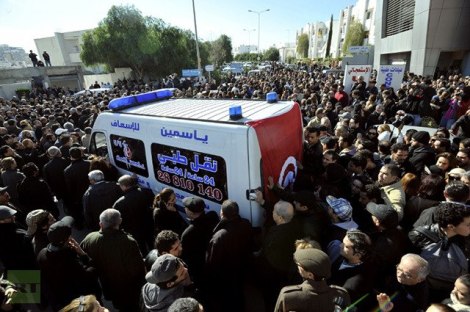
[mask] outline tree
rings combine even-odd
[[[309,45],[309,39],[307,34],[302,34],[298,37],[297,52],[301,58],[303,58],[307,57],[308,53]]]
[[[359,46],[363,45],[364,37],[365,37],[365,33],[363,25],[357,21],[353,21],[350,25],[347,31],[345,40],[342,49],[343,54],[347,54],[348,50],[350,46]]]
[[[325,57],[328,58],[330,57],[330,51],[332,39],[333,27],[333,15],[331,15],[330,20],[329,28],[328,33],[327,47],[326,48]]]
[[[229,63],[233,60],[231,39],[225,35],[221,35],[219,38],[211,43],[211,47],[209,55],[209,59],[211,63],[217,66],[221,65],[225,62]]]
[[[195,38],[192,32],[182,30],[176,27],[167,26],[162,20],[150,17],[145,17],[133,6],[112,6],[107,15],[99,24],[97,28],[84,34],[81,55],[81,59],[86,65],[105,64],[110,71],[117,67],[130,67],[140,79],[144,76],[167,75],[168,73],[179,72],[184,68],[195,68],[197,63],[196,57]],[[207,62],[208,50],[203,48],[201,55],[202,61]]]
[[[277,48],[271,47],[264,53],[263,59],[269,61],[279,61],[280,56],[279,51]]]

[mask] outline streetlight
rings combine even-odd
[[[252,32],[257,30],[255,29],[243,29],[243,31],[247,31],[248,33],[248,49],[249,49],[248,53],[251,53],[250,38],[251,31]]]
[[[195,31],[196,46],[197,58],[197,62],[199,74],[200,76],[202,71],[201,63],[199,47],[198,40],[197,27],[196,18],[196,14],[194,0],[192,0],[193,12],[194,23]]]
[[[260,58],[259,54],[260,52],[260,15],[263,13],[270,11],[270,9],[267,9],[260,11],[249,10],[247,11],[253,13],[258,14],[258,61]]]

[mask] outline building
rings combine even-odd
[[[406,69],[416,74],[430,76],[453,70],[459,70],[466,75],[470,75],[470,40],[467,32],[470,27],[470,0],[386,0],[377,2],[375,24],[376,29],[374,65],[375,69],[382,64],[406,64]]]
[[[55,32],[53,37],[34,39],[38,53],[38,58],[42,60],[42,54],[45,50],[50,56],[52,66],[81,66],[88,72],[92,72],[96,74],[103,73],[105,70],[103,66],[97,66],[85,67],[81,60],[80,56],[81,46],[83,42],[83,34],[90,30],[81,30],[75,31],[61,33]]]
[[[280,47],[279,50],[280,62],[286,63],[291,59],[295,59],[296,55],[296,44],[294,43],[286,43]]]

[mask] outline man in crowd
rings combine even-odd
[[[383,166],[380,170],[378,178],[378,183],[381,189],[382,198],[386,204],[392,207],[397,211],[398,215],[399,221],[401,221],[404,215],[404,209],[406,202],[405,195],[402,184],[400,178],[400,169],[396,165],[388,164]]]
[[[297,311],[300,312],[312,311],[313,307],[317,311],[335,311],[336,303],[340,303],[339,308],[346,308],[349,304],[349,296],[345,288],[333,285],[328,285],[326,280],[331,277],[331,264],[327,255],[320,250],[312,248],[298,249],[294,254],[294,260],[297,267],[297,271],[303,279],[303,283],[299,285],[283,287],[279,294],[274,311],[279,312]]]
[[[123,220],[121,227],[122,229],[132,235],[138,243],[142,254],[147,254],[151,248],[153,241],[153,222],[152,213],[153,193],[147,189],[140,188],[137,182],[136,176],[124,175],[117,180],[123,194],[114,204],[112,207],[120,212]]]
[[[144,284],[145,270],[144,262],[137,243],[132,237],[119,228],[122,222],[121,215],[117,210],[110,208],[102,212],[99,219],[100,230],[87,235],[81,243],[82,249],[89,255],[98,271],[100,281],[103,291],[104,298],[111,301],[116,308],[122,311],[138,311],[140,290],[142,285]]]

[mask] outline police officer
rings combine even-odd
[[[311,248],[297,250],[294,254],[294,258],[299,273],[304,281],[301,285],[289,286],[283,288],[280,293],[276,303],[275,312],[280,312],[295,311],[299,312],[306,311],[312,311],[312,307],[315,307],[315,311],[322,312],[322,311],[329,312],[334,311],[337,305],[341,308],[348,306],[350,300],[347,291],[342,287],[331,285],[330,287],[325,280],[331,276],[331,263],[327,255],[322,250]]]

